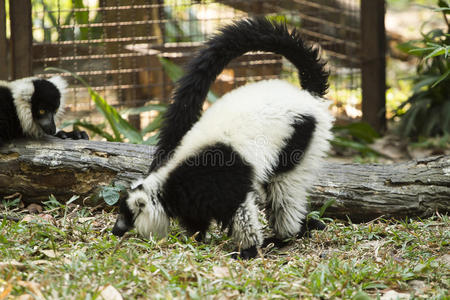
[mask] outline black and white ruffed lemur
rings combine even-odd
[[[60,76],[56,76],[49,79],[42,79],[35,77],[29,77],[9,82],[4,81],[0,81],[0,146],[17,138],[28,136],[30,137],[39,138],[46,134],[51,135],[55,135],[61,138],[84,139],[88,139],[88,135],[83,131],[76,131],[68,132],[60,131],[56,134],[56,126],[55,121],[61,118],[64,110],[64,96],[67,85],[66,81]]]
[[[282,241],[302,233],[308,208],[306,195],[319,169],[322,159],[329,148],[330,130],[333,120],[327,108],[329,104],[321,98],[326,92],[328,75],[316,49],[306,45],[296,30],[289,32],[285,24],[274,23],[264,18],[257,18],[238,21],[221,29],[189,63],[185,74],[177,83],[173,96],[173,102],[166,112],[155,157],[148,177],[133,184],[126,196],[120,203],[120,213],[112,231],[116,235],[120,236],[133,227],[144,237],[163,237],[168,233],[169,218],[177,218],[190,234],[198,232],[203,236],[213,220],[228,229],[240,252],[242,259],[257,256],[257,249],[263,245],[262,227],[258,219],[258,205],[265,206],[269,224],[275,235],[269,241]],[[231,60],[250,51],[273,52],[284,56],[298,69],[302,90],[282,80],[266,80],[240,87],[226,94],[202,114],[202,106],[211,84]],[[321,223],[313,226],[321,227]]]

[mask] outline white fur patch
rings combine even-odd
[[[183,138],[180,144],[176,149],[172,159],[158,172],[164,177],[181,162],[207,145],[212,145],[219,142],[229,145],[254,167],[258,183],[267,181],[273,168],[278,162],[279,151],[293,132],[292,125],[299,115],[313,115],[317,122],[316,129],[310,148],[320,151],[315,156],[323,156],[328,147],[328,141],[331,137],[329,130],[332,125],[333,119],[328,110],[329,102],[313,96],[306,91],[302,90],[282,80],[269,80],[250,84],[236,89],[225,95],[204,113],[200,119]]]
[[[34,92],[33,80],[39,79],[36,77],[28,77],[22,79],[16,80],[10,83],[11,91],[13,96],[17,114],[24,134],[36,138],[42,137],[45,133],[37,123],[35,123],[32,117],[31,102],[31,98]]]

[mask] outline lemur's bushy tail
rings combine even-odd
[[[316,95],[321,96],[325,94],[328,87],[327,81],[328,75],[324,68],[325,63],[320,60],[318,50],[306,45],[296,30],[289,32],[285,24],[281,24],[269,21],[265,18],[254,18],[241,20],[222,28],[219,33],[214,36],[205,43],[206,47],[197,54],[187,65],[185,74],[177,83],[173,96],[173,101],[165,114],[165,120],[160,131],[157,156],[152,165],[152,169],[157,168],[178,145],[182,138],[198,120],[202,111],[202,106],[211,85],[229,62],[233,59],[251,51],[260,51],[271,52],[285,56],[298,70],[302,88]]]

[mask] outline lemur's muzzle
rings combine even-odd
[[[50,135],[54,135],[56,132],[56,127],[53,114],[51,112],[47,112],[46,114],[38,119],[38,123],[39,125],[46,134]]]
[[[127,231],[128,231],[133,227],[128,226],[126,220],[125,222],[125,217],[121,214],[119,214],[116,221],[112,231],[113,234],[120,237],[124,235]]]

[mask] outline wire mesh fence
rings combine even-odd
[[[173,78],[166,62],[181,66],[192,57],[195,51],[219,27],[241,17],[263,15],[278,20],[285,20],[289,26],[298,27],[306,38],[312,42],[320,44],[329,63],[331,73],[329,98],[334,100],[351,99],[360,100],[360,43],[359,0],[321,0],[317,1],[295,0],[93,0],[33,0],[33,73],[48,76],[55,74],[44,70],[49,67],[62,68],[81,76],[112,105],[119,107],[138,107],[152,101],[168,102],[173,85]],[[250,53],[233,61],[216,80],[212,89],[218,95],[251,81],[282,77],[295,82],[297,77],[291,66],[278,55],[266,53]],[[68,106],[74,117],[89,116],[94,109],[86,89],[69,74],[64,74],[71,84]],[[146,122],[151,116],[143,114],[135,123]]]

